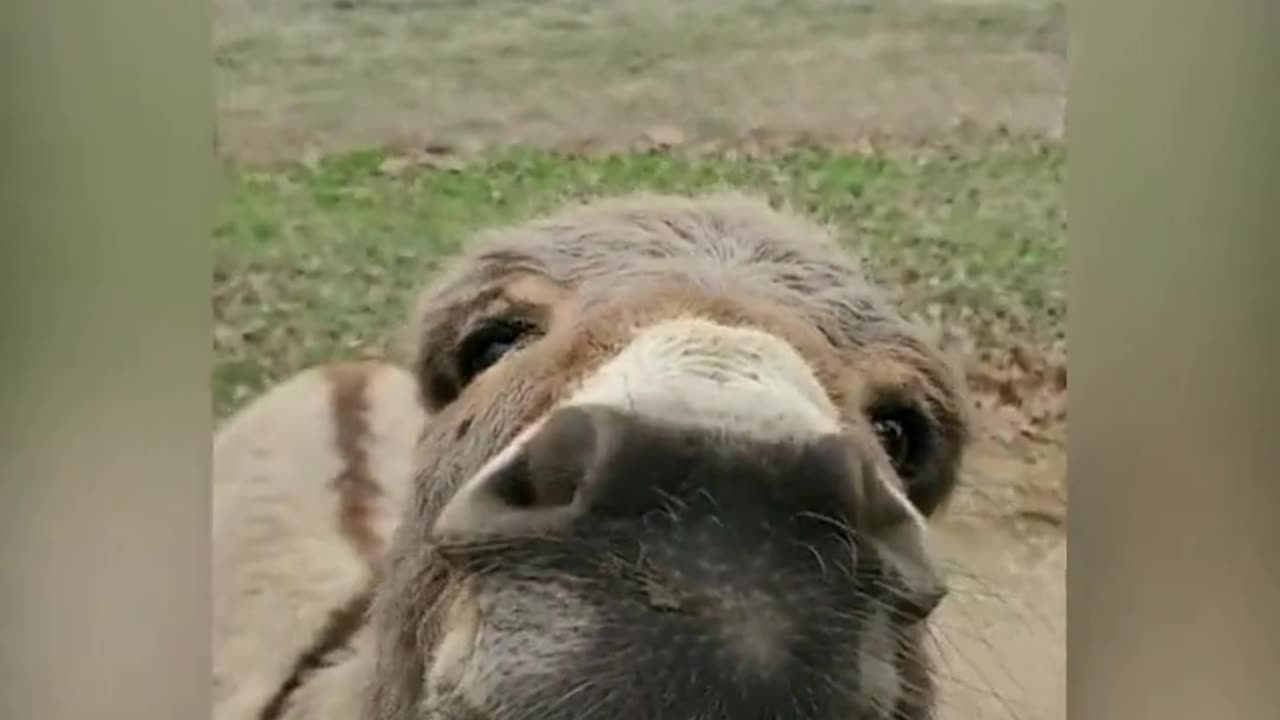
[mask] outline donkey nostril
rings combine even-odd
[[[459,493],[442,511],[435,524],[435,534],[457,538],[530,534],[561,529],[582,509],[579,494],[599,471],[602,461],[601,426],[608,421],[608,413],[575,408],[555,411],[509,460]]]
[[[541,508],[571,505],[597,459],[598,418],[586,411],[575,408],[566,408],[553,414],[543,428],[531,439],[518,460],[512,463],[497,489],[505,494],[506,501],[514,506],[524,508]]]
[[[554,463],[535,463],[526,457],[519,458],[497,472],[488,485],[488,489],[500,504],[509,508],[527,510],[571,505],[576,496],[580,481],[566,455],[559,458],[551,457]]]

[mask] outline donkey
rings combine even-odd
[[[966,402],[956,372],[891,305],[821,226],[749,196],[718,194],[692,198],[639,195],[584,204],[475,238],[450,270],[427,287],[413,313],[411,365],[372,363],[314,368],[285,381],[229,419],[214,438],[215,720],[444,720],[695,719],[923,720],[935,714],[935,687],[925,642],[931,615],[946,594],[925,524],[951,497],[969,435]]]

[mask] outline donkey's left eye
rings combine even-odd
[[[910,441],[900,420],[886,418],[875,422],[874,426],[879,440],[895,466],[899,466],[909,457],[911,449]]]
[[[524,321],[507,319],[489,322],[478,328],[465,338],[459,348],[457,360],[459,378],[464,386],[468,384],[477,376],[500,361],[504,356],[517,347],[534,329],[533,325]]]
[[[870,414],[871,422],[881,444],[897,472],[905,479],[918,469],[926,451],[929,439],[928,421],[915,410],[909,407],[898,407],[890,406],[874,409]]]

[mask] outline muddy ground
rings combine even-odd
[[[596,0],[214,0],[216,71],[221,145],[235,161],[248,164],[302,159],[308,154],[383,144],[474,146],[519,143],[578,149],[625,147],[655,135],[673,145],[762,137],[856,144],[869,139],[926,144],[971,134],[1008,133],[1059,138],[1066,95],[1065,20],[1061,3],[1048,1],[870,0]],[[943,719],[1008,718],[1053,720],[1065,717],[1065,374],[1061,358],[1050,358],[1044,375],[1062,377],[1005,393],[999,383],[977,383],[980,436],[965,472],[966,487],[939,525],[937,541],[955,585],[935,632],[945,686]],[[1008,368],[979,368],[978,375],[1003,372]]]

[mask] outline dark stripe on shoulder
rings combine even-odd
[[[366,446],[370,435],[368,390],[369,380],[379,367],[366,363],[328,366],[323,370],[330,385],[335,432],[335,444],[342,461],[342,468],[330,484],[339,495],[338,528],[368,565],[374,577],[369,587],[330,614],[328,621],[309,648],[298,657],[291,672],[259,714],[259,720],[278,720],[284,715],[291,697],[313,673],[330,664],[333,655],[348,647],[352,638],[364,625],[373,594],[372,588],[380,577],[384,543],[373,528],[372,519],[378,510],[377,504],[383,493],[372,473]]]
[[[329,660],[333,654],[347,647],[355,634],[364,624],[372,596],[372,591],[365,591],[356,596],[344,606],[331,613],[327,623],[315,641],[297,660],[291,673],[259,714],[259,720],[279,720],[287,709],[289,700],[313,673],[330,664]]]
[[[382,489],[372,475],[366,445],[371,431],[368,418],[369,406],[367,391],[370,377],[377,367],[369,364],[352,364],[328,367],[325,372],[332,386],[332,407],[336,429],[336,445],[343,462],[343,468],[333,482],[333,486],[339,494],[339,528],[375,572],[380,564],[383,551],[383,541],[376,533],[371,521],[378,509],[377,504],[382,495]]]

